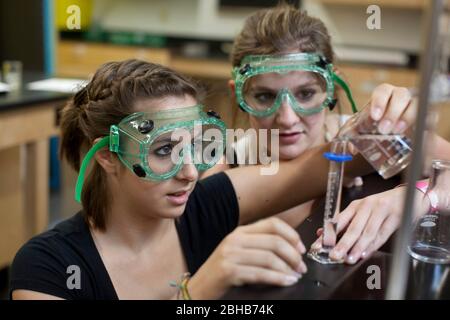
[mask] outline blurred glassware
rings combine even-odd
[[[7,84],[8,84],[11,91],[16,91],[20,89],[22,85],[22,62],[20,61],[11,60],[7,60],[3,62],[2,70],[3,72],[3,81]]]
[[[432,164],[432,173],[426,195],[436,203],[430,209],[428,213],[424,215],[416,222],[413,233],[411,243],[408,248],[409,254],[416,259],[425,262],[439,264],[446,264],[450,263],[450,161],[440,160],[434,160]]]

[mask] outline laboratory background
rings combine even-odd
[[[82,207],[73,199],[77,174],[65,161],[61,161],[58,152],[60,140],[60,112],[70,97],[89,80],[102,63],[134,58],[164,65],[203,83],[207,87],[206,106],[220,114],[228,128],[249,128],[249,123],[243,112],[230,102],[230,89],[228,85],[232,68],[229,57],[234,39],[241,29],[246,18],[257,10],[277,6],[278,0],[0,0],[0,268],[0,299],[9,299],[8,286],[11,263],[20,247],[34,236],[53,227],[59,222],[70,217]],[[388,83],[417,92],[421,75],[420,58],[427,35],[427,16],[432,0],[293,0],[285,2],[307,11],[309,15],[320,18],[329,30],[336,57],[335,65],[351,89],[356,106],[362,108],[370,98],[372,92],[379,84]],[[450,103],[443,99],[435,104],[436,114],[435,130],[443,139],[450,140]],[[268,299],[289,297],[289,292],[273,296],[268,292],[261,296],[251,290],[234,294],[232,298]],[[308,298],[327,298],[328,291],[316,283],[316,289],[304,291]],[[345,297],[353,290],[348,282],[333,293]],[[351,114],[351,107],[347,100],[342,100],[343,112]],[[442,284],[448,292],[450,279],[446,278]],[[383,298],[382,293],[376,293],[372,298]],[[449,14],[446,8],[441,14]]]

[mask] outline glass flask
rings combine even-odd
[[[424,262],[438,264],[446,264],[450,263],[450,161],[440,160],[434,160],[432,163],[432,173],[426,195],[430,200],[431,203],[429,211],[418,219],[415,224],[410,245],[408,247],[408,252],[413,258]]]

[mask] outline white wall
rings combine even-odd
[[[122,30],[141,31],[165,35],[216,39],[221,40],[231,40],[239,31],[246,16],[252,12],[246,9],[232,10],[219,10],[217,0],[131,0],[127,1],[119,0],[96,0],[96,6],[95,10],[99,20],[103,27],[110,30]]]
[[[96,14],[103,27],[110,30],[127,30],[148,32],[165,35],[230,40],[238,33],[246,16],[252,12],[246,9],[226,10],[219,10],[218,0],[96,0]],[[332,35],[334,44],[390,48],[411,51],[417,51],[420,46],[421,23],[423,14],[420,10],[389,9],[381,8],[381,30],[369,30],[366,26],[367,15],[365,6],[347,6],[325,5],[315,0],[303,0],[303,6],[311,14],[324,20]]]
[[[366,12],[367,6],[351,6],[323,5],[320,1],[310,0],[303,0],[303,7],[307,10],[309,14],[317,17],[323,20],[327,26],[333,38],[334,44],[343,45],[349,45],[377,47],[406,50],[415,52],[420,49],[421,44],[422,22],[424,14],[421,10],[386,8],[381,7],[381,30],[369,30],[366,26],[366,21],[369,16]]]

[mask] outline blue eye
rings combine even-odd
[[[154,151],[154,155],[155,154],[158,156],[162,157],[170,155],[173,149],[173,146],[171,144],[167,144],[167,145],[162,146],[158,148]]]

